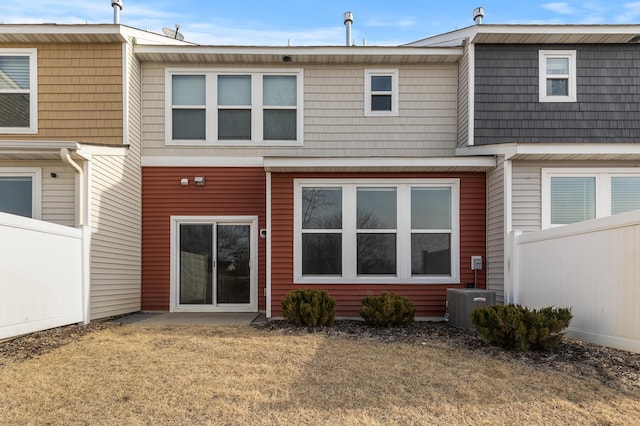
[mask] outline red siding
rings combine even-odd
[[[479,254],[486,260],[486,194],[484,173],[360,173],[340,174],[336,173],[272,173],[272,316],[282,316],[280,302],[285,294],[296,288],[321,288],[327,290],[338,302],[336,310],[337,316],[357,316],[361,303],[361,298],[366,295],[376,295],[383,291],[390,291],[407,296],[416,306],[416,316],[443,316],[445,312],[446,288],[462,287],[474,281],[474,273],[470,268],[470,256]],[[461,279],[460,284],[404,284],[382,285],[350,284],[293,285],[293,182],[294,178],[437,178],[460,178],[460,267]],[[485,288],[485,268],[478,273],[478,288]]]
[[[258,228],[266,228],[266,210],[265,206],[266,188],[265,171],[261,168],[212,168],[146,167],[142,172],[142,306],[142,310],[169,310],[170,278],[170,215],[232,216],[249,215],[258,217]],[[258,301],[259,309],[264,310],[266,305],[264,296],[266,253],[265,240],[259,238],[258,255]],[[205,176],[206,186],[180,186],[180,178],[188,177],[191,182],[194,176]]]

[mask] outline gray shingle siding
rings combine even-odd
[[[475,45],[475,95],[474,144],[479,145],[518,142],[594,143],[611,143],[640,142],[640,46],[634,45]],[[538,57],[539,50],[576,50],[577,102],[567,103],[539,102]]]

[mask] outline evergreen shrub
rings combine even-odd
[[[569,324],[572,318],[571,309],[546,307],[535,311],[519,305],[509,304],[507,305],[493,305],[474,309],[471,313],[471,321],[482,339],[489,343],[520,351],[537,350],[546,350],[554,348],[560,341],[563,335],[563,331]]]
[[[284,317],[290,322],[298,326],[316,327],[332,325],[335,318],[335,312],[336,300],[328,294],[325,290],[307,289],[300,289],[289,292],[283,299],[281,304]]]
[[[391,293],[383,293],[379,296],[367,296],[362,299],[362,307],[360,311],[360,316],[369,324],[378,327],[405,326],[412,324],[415,320],[415,308],[413,304],[407,297]]]

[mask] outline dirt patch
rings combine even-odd
[[[95,321],[87,325],[72,325],[50,329],[32,333],[12,339],[4,341],[0,341],[0,368],[7,361],[19,362],[33,358],[51,351],[59,347],[64,346],[75,341],[79,338],[93,332],[119,326],[113,323]]]
[[[330,327],[308,328],[294,326],[284,321],[273,321],[256,327],[266,330],[278,330],[285,333],[298,334],[320,334],[329,337],[356,340],[372,340],[390,343],[404,343],[457,351],[468,351],[472,357],[474,353],[482,353],[494,359],[516,364],[532,366],[540,370],[551,370],[566,373],[576,377],[591,378],[608,387],[629,392],[640,392],[640,354],[610,348],[570,339],[565,337],[557,347],[550,351],[533,351],[524,353],[513,351],[506,351],[501,348],[487,344],[473,331],[457,329],[444,322],[418,322],[408,327],[378,328],[367,326],[361,321],[340,320]]]
[[[252,326],[260,330],[296,335],[322,335],[330,338],[391,343],[404,343],[460,352],[466,350],[471,358],[474,353],[481,353],[494,359],[515,364],[531,366],[540,370],[551,370],[569,374],[575,377],[593,379],[608,387],[628,392],[640,392],[640,354],[623,351],[566,338],[552,351],[535,351],[523,353],[512,351],[507,351],[483,342],[475,332],[454,328],[443,322],[418,322],[408,327],[378,328],[367,326],[362,321],[340,320],[330,327],[307,328],[294,326],[284,321],[274,321]],[[72,325],[33,333],[7,341],[0,342],[0,367],[9,362],[19,362],[36,357],[73,342],[85,335],[109,328],[120,327],[120,324],[107,321],[98,322],[94,321],[88,325]]]

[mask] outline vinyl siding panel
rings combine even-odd
[[[91,224],[92,228],[91,251],[91,318],[95,319],[132,312],[140,311],[141,277],[140,259],[141,255],[141,176],[139,164],[139,145],[132,144],[126,156],[93,156],[91,163],[92,175]]]
[[[258,228],[266,228],[266,176],[263,168],[143,168],[143,180],[142,203],[143,207],[142,280],[142,310],[156,310],[165,311],[169,310],[170,296],[170,217],[175,215],[186,216],[258,216]],[[258,305],[261,310],[265,309],[264,291],[266,280],[266,240],[258,239]],[[180,186],[180,178],[187,177],[192,180],[194,176],[204,176],[207,181],[204,187]]]
[[[409,297],[417,308],[416,315],[422,317],[442,317],[445,312],[446,288],[462,287],[467,283],[473,283],[474,275],[470,268],[470,256],[477,255],[486,256],[486,228],[485,175],[481,173],[401,173],[385,174],[363,173],[344,174],[332,173],[272,173],[272,221],[271,225],[272,245],[272,316],[277,317],[282,315],[280,301],[289,291],[299,288],[318,288],[327,290],[338,301],[336,312],[338,316],[354,317],[358,315],[362,297],[384,291],[392,291]],[[460,178],[460,250],[461,284],[389,284],[385,285],[377,284],[293,284],[293,263],[294,259],[293,240],[293,183],[295,178],[393,178]],[[485,288],[485,269],[478,273],[478,288]]]
[[[69,140],[88,143],[109,144],[121,144],[123,131],[122,103],[122,49],[120,43],[106,44],[11,44],[1,43],[0,48],[37,48],[38,72],[38,133],[34,135],[0,135],[0,139],[21,140]]]
[[[640,108],[640,49],[633,43],[624,45],[475,45],[475,145],[499,143],[525,142],[586,143],[636,143],[640,138],[640,123],[637,119]],[[576,64],[577,102],[539,102],[538,50],[576,50]]]
[[[71,168],[67,166],[61,161],[0,161],[0,168],[5,167],[40,167],[42,171],[42,220],[68,226],[76,226],[75,213],[75,171]],[[56,173],[56,178],[52,177],[50,173]]]
[[[485,264],[487,269],[487,289],[496,291],[496,301],[501,303],[504,302],[504,285],[505,269],[504,265],[505,243],[505,195],[504,156],[498,156],[496,168],[487,172],[487,260]]]
[[[457,127],[457,64],[427,65],[418,66],[390,64],[379,64],[368,67],[360,65],[305,66],[304,71],[304,147],[239,147],[165,146],[165,67],[178,68],[181,64],[144,63],[142,80],[143,96],[142,128],[144,136],[143,155],[216,156],[401,156],[449,156],[455,154]],[[364,117],[364,70],[373,68],[399,69],[399,115],[388,117]],[[252,68],[263,68],[258,65]]]

